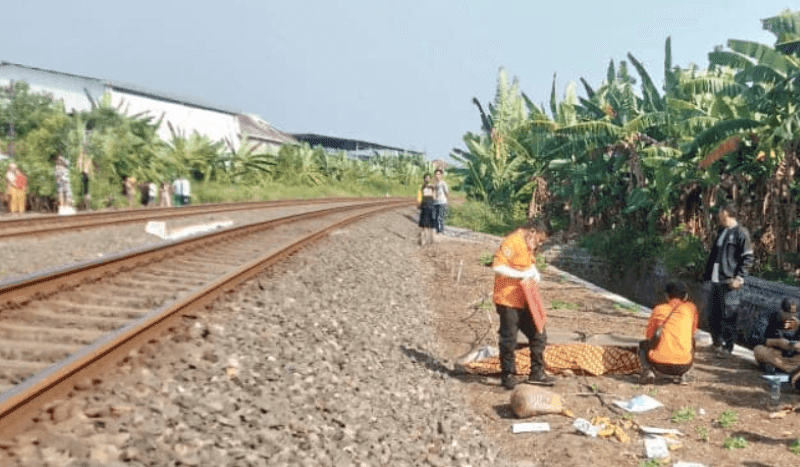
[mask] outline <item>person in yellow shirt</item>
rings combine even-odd
[[[541,224],[534,220],[529,220],[523,227],[514,231],[505,238],[494,256],[492,267],[495,273],[493,300],[500,320],[499,339],[502,385],[508,389],[513,389],[517,382],[514,377],[515,369],[515,351],[517,343],[517,334],[520,329],[528,338],[531,357],[531,368],[528,383],[552,385],[555,380],[544,372],[543,354],[547,343],[547,337],[545,328],[540,333],[536,328],[519,281],[530,278],[539,283],[540,275],[535,265],[535,254],[545,234]]]
[[[666,284],[667,303],[659,305],[654,308],[647,325],[645,332],[646,340],[640,342],[639,355],[644,370],[641,376],[641,382],[646,385],[655,381],[655,372],[675,377],[679,383],[685,383],[687,375],[693,364],[695,346],[694,337],[698,324],[698,313],[694,304],[690,301],[686,287],[683,283],[675,281]]]

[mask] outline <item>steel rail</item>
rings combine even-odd
[[[253,224],[249,224],[190,238],[163,243],[158,245],[120,253],[99,259],[91,260],[42,274],[9,282],[0,281],[0,313],[9,307],[15,308],[34,298],[43,298],[62,290],[76,287],[81,284],[123,270],[150,263],[216,242],[223,238],[240,236],[281,225],[319,216],[323,213],[328,214],[365,207],[390,204],[394,206],[409,204],[408,200],[382,200],[344,206],[292,215]]]
[[[222,295],[233,291],[236,287],[308,245],[326,236],[332,231],[375,214],[413,204],[409,201],[392,201],[369,206],[350,206],[349,210],[366,211],[356,214],[310,234],[275,252],[254,260],[202,287],[184,298],[156,309],[117,330],[107,334],[94,343],[83,348],[74,354],[0,395],[0,438],[7,438],[13,435],[13,430],[35,423],[43,408],[50,401],[65,397],[79,384],[88,380],[95,384],[102,379],[103,371],[113,366],[131,351],[156,338],[179,323],[180,318],[211,306]],[[313,217],[308,214],[289,216],[296,221]],[[317,218],[325,214],[331,214],[331,210],[315,212]],[[334,208],[337,213],[344,208]],[[272,226],[276,221],[268,221]]]
[[[164,220],[182,217],[228,212],[265,209],[288,206],[326,204],[345,202],[361,202],[370,203],[378,198],[351,198],[329,198],[289,199],[257,202],[217,203],[165,208],[129,208],[111,211],[84,212],[69,216],[55,215],[46,215],[22,218],[0,219],[0,240],[24,236],[60,233],[70,230],[78,230],[154,220]],[[399,198],[388,198],[393,201]]]

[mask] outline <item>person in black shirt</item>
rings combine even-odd
[[[776,369],[789,374],[800,365],[800,317],[797,311],[797,300],[790,298],[784,298],[779,309],[772,309],[763,313],[751,331],[750,340],[754,347],[754,356],[764,372],[770,374],[774,374]]]
[[[714,348],[718,355],[724,358],[731,354],[734,344],[738,314],[743,285],[755,258],[748,230],[738,224],[736,210],[732,204],[726,204],[721,207],[718,214],[720,226],[709,256],[703,280],[711,281],[711,289],[708,302],[707,312]]]

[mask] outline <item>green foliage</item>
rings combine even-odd
[[[790,446],[789,448],[792,453],[798,456],[800,456],[800,438],[799,438],[793,442]]]
[[[671,417],[672,423],[684,423],[695,420],[696,410],[692,407],[684,407],[673,412]]]
[[[668,271],[675,276],[690,278],[697,280],[701,279],[704,271],[705,262],[707,258],[707,253],[701,239],[691,233],[685,224],[681,224],[674,229],[664,240],[661,256]]]
[[[663,243],[661,237],[651,232],[643,231],[628,224],[613,230],[597,232],[584,236],[581,240],[581,246],[594,256],[609,261],[613,267],[621,268],[631,265],[648,265],[653,263],[654,259],[660,256]],[[624,244],[624,248],[619,247]]]
[[[480,259],[479,261],[481,265],[486,266],[490,266],[493,264],[493,260],[494,256],[491,252],[487,251],[481,253]]]
[[[736,411],[730,410],[724,410],[719,416],[717,421],[720,427],[726,429],[730,427],[735,424],[738,420],[738,415]]]
[[[454,226],[470,229],[476,231],[488,233],[495,235],[504,236],[511,232],[520,226],[525,222],[525,215],[523,211],[512,209],[503,209],[492,206],[484,202],[468,201],[461,204],[451,204],[448,208],[448,216],[447,223]]]
[[[740,436],[735,437],[728,437],[724,439],[723,444],[723,448],[730,451],[738,449],[743,449],[748,448],[749,444],[745,438]]]
[[[699,438],[703,441],[708,442],[709,438],[709,435],[708,428],[703,426],[699,426],[701,427],[696,427],[696,434],[697,432]]]

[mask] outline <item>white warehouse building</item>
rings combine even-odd
[[[170,141],[174,133],[186,136],[196,133],[207,137],[213,141],[224,141],[231,150],[238,150],[245,135],[254,142],[267,146],[278,146],[285,142],[297,142],[294,138],[273,128],[258,117],[244,115],[239,111],[214,105],[192,98],[186,98],[146,89],[134,84],[88,77],[26,66],[2,61],[0,65],[0,86],[7,87],[13,82],[23,81],[29,84],[31,92],[51,95],[54,100],[62,102],[67,112],[91,110],[93,106],[102,101],[104,94],[110,95],[112,106],[129,115],[152,116],[155,120],[163,118],[158,135],[165,141]],[[248,124],[257,119],[258,125]]]

